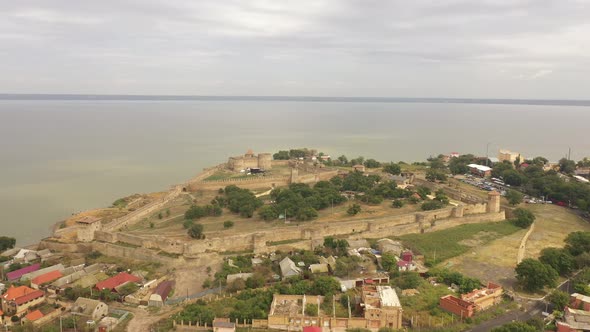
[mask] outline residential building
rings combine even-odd
[[[125,272],[121,272],[115,276],[105,280],[97,283],[94,287],[98,290],[108,289],[115,292],[118,287],[130,282],[137,283],[141,282],[141,279],[139,277],[129,274]]]
[[[31,287],[35,289],[40,289],[40,286],[54,281],[62,277],[64,277],[63,276],[62,272],[58,270],[54,270],[36,277],[31,280]]]
[[[33,322],[45,316],[43,314],[40,310],[35,310],[25,315],[25,320],[28,321]]]
[[[377,320],[380,324],[377,326],[370,326],[370,328],[378,328],[385,327],[395,329],[400,329],[402,326],[402,308],[398,297],[394,289],[390,286],[366,285],[362,287],[361,300],[362,301],[361,306],[364,310],[364,318],[373,321]]]
[[[148,304],[149,306],[162,307],[165,303],[168,297],[174,286],[174,281],[162,281],[156,288],[149,298]]]
[[[590,331],[590,312],[585,310],[574,309],[567,307],[564,310],[563,316],[560,321],[556,321],[557,332],[569,332]]]
[[[14,281],[19,280],[22,276],[31,272],[36,271],[40,269],[41,264],[37,263],[11,272],[6,273],[6,277],[8,281]]]
[[[2,309],[5,313],[16,314],[20,314],[26,311],[30,307],[41,303],[45,300],[45,296],[44,292],[30,288],[26,286],[18,286],[20,287],[11,286],[2,296]]]
[[[472,174],[482,177],[487,177],[491,176],[491,174],[492,168],[491,168],[487,166],[475,164],[469,164],[467,166]]]
[[[475,305],[472,303],[461,299],[452,295],[447,295],[440,298],[439,303],[440,307],[444,310],[454,314],[461,317],[472,317],[475,312]]]
[[[586,311],[590,311],[590,296],[587,296],[582,294],[576,293],[574,293],[570,295],[570,307],[573,308],[581,309]]]
[[[498,158],[499,162],[502,162],[507,161],[513,164],[516,160],[520,160],[520,162],[524,161],[525,158],[521,156],[521,154],[517,152],[514,152],[507,150],[500,149],[498,154]]]
[[[302,271],[301,270],[290,258],[286,257],[279,263],[280,267],[283,280],[284,279],[291,277],[300,275]]]
[[[352,170],[355,171],[361,172],[365,172],[366,169],[364,165],[357,164],[357,165],[352,166]]]
[[[212,328],[213,326],[213,332],[234,332],[236,331],[236,327],[235,323],[230,322],[229,318],[215,318],[213,321]]]
[[[485,310],[492,306],[500,303],[502,299],[503,290],[501,286],[492,282],[488,282],[487,287],[482,288],[462,295],[460,299],[473,303],[475,306],[475,310],[480,311]]]
[[[503,290],[501,286],[495,283],[489,282],[486,287],[472,291],[472,292],[464,294],[459,298],[453,295],[449,295],[441,297],[439,303],[441,308],[458,316],[465,317],[471,317],[475,313],[489,308],[492,306],[500,303],[502,299]]]
[[[72,314],[84,317],[90,320],[97,322],[104,317],[108,316],[108,305],[103,302],[97,300],[81,297],[79,297],[75,302],[71,310]]]
[[[329,273],[329,268],[328,264],[324,264],[311,264],[309,267],[310,272],[314,274],[327,273]]]

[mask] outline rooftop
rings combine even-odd
[[[20,278],[21,277],[25,274],[39,270],[40,266],[42,266],[38,263],[37,263],[27,267],[7,273],[6,276],[9,281],[15,280]]]
[[[379,294],[381,305],[383,307],[401,307],[401,304],[397,295],[394,289],[389,286],[377,286],[377,290]]]
[[[140,278],[129,274],[125,272],[121,272],[115,276],[100,282],[96,284],[96,288],[100,290],[104,289],[108,289],[112,290],[121,285],[127,282],[138,282],[142,280]]]
[[[490,171],[493,169],[487,166],[476,164],[469,164],[468,167],[470,168],[474,168],[480,171],[485,172]]]
[[[30,321],[34,321],[43,317],[44,316],[43,313],[39,310],[35,310],[35,311],[28,313],[25,317],[26,319]]]
[[[32,283],[39,285],[54,281],[55,280],[62,277],[63,276],[62,272],[58,270],[54,270],[54,271],[49,272],[36,277],[31,280]]]

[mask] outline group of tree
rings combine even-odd
[[[274,154],[273,155],[273,159],[276,160],[286,160],[304,158],[310,156],[313,152],[307,149],[291,149],[289,150],[281,150]]]
[[[342,256],[347,255],[347,250],[349,246],[349,245],[346,239],[337,239],[333,237],[329,236],[324,238],[323,246],[325,249],[327,254],[339,256]]]
[[[0,236],[0,251],[2,252],[6,250],[14,248],[14,247],[16,243],[16,239],[12,237]]]
[[[443,191],[439,189],[435,194],[435,195],[434,199],[430,200],[428,200],[421,205],[421,209],[424,211],[440,209],[449,204],[449,199],[445,193]]]
[[[567,277],[577,269],[587,269],[590,265],[590,232],[585,232],[577,231],[569,234],[565,240],[566,245],[562,248],[546,248],[542,250],[539,259],[524,259],[516,268],[517,278],[525,290],[533,292],[538,291],[547,286],[554,287],[559,275]],[[590,281],[590,271],[585,279],[585,273],[580,273],[578,281],[574,281],[574,290],[584,294],[590,295],[590,290],[587,286]]]
[[[253,216],[255,211],[263,205],[263,202],[254,195],[250,190],[241,188],[234,185],[230,185],[224,188],[225,197],[216,197],[215,201],[219,204],[224,204],[231,212],[236,213],[243,217],[250,218]]]
[[[318,211],[329,207],[338,205],[347,200],[339,192],[338,187],[328,181],[320,181],[312,187],[306,184],[300,183],[295,183],[291,184],[286,188],[278,188],[272,191],[270,196],[274,202],[261,208],[258,213],[263,220],[273,220],[279,217],[280,214],[286,214],[286,218],[294,218],[300,221],[305,221],[313,219],[318,216]]]
[[[458,287],[459,294],[463,294],[474,291],[473,290],[481,288],[482,284],[480,280],[475,278],[468,277],[458,272],[454,271],[444,268],[440,269],[433,269],[428,272],[428,276],[436,277],[438,281],[446,284],[450,286],[454,285]]]
[[[192,205],[185,213],[185,220],[193,220],[202,218],[208,216],[220,216],[222,213],[222,207],[218,204],[210,204],[204,206]]]
[[[545,322],[541,319],[533,318],[526,321],[514,321],[492,329],[491,332],[532,332],[545,331],[546,329]]]

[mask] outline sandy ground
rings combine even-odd
[[[442,265],[449,266],[467,275],[478,278],[484,282],[488,280],[498,282],[507,288],[512,288],[516,281],[514,274],[520,243],[527,230],[522,230],[506,237],[495,240],[482,247],[474,247],[469,253],[450,259]],[[590,231],[590,225],[566,208],[550,205],[524,205],[520,206],[531,210],[536,216],[535,226],[526,243],[525,258],[537,258],[544,247],[563,247],[565,236],[574,231]]]

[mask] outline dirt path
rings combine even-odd
[[[534,231],[535,223],[533,222],[530,227],[526,234],[523,237],[520,244],[517,256],[517,266],[524,258],[524,257],[526,250],[526,243],[529,237],[532,233]]]
[[[123,305],[118,305],[117,308],[131,312],[133,314],[133,318],[129,322],[127,326],[127,332],[145,332],[150,331],[149,327],[153,324],[160,320],[168,317],[180,311],[184,308],[183,306],[167,307],[163,307],[162,310],[156,313],[151,313],[146,309],[125,306]]]

